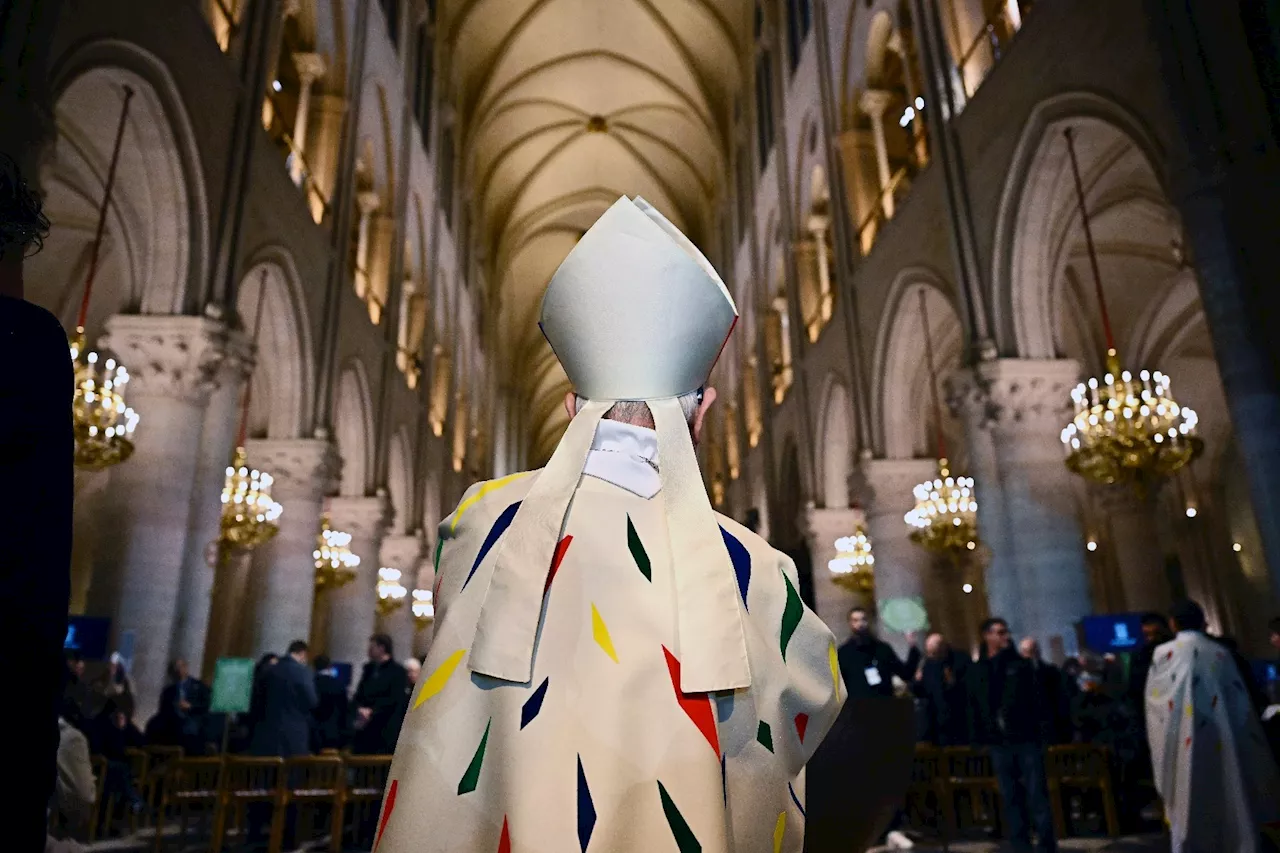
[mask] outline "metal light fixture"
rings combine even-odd
[[[837,556],[828,563],[828,568],[832,575],[832,580],[838,585],[853,592],[868,593],[874,591],[874,556],[872,552],[871,542],[860,522],[855,525],[854,534],[836,539]]]
[[[401,607],[408,592],[401,582],[402,572],[398,569],[390,567],[383,567],[378,570],[378,580],[376,585],[377,597],[377,611],[380,616],[386,617]]]
[[[316,568],[315,585],[317,592],[332,589],[341,588],[355,579],[362,558],[352,552],[349,546],[352,538],[350,533],[331,529],[329,520],[326,516],[321,522],[321,528],[317,538],[317,546],[313,553]]]
[[[76,467],[86,470],[101,470],[126,460],[135,452],[132,437],[139,420],[138,414],[125,402],[124,391],[129,379],[128,370],[109,355],[90,350],[86,344],[85,325],[104,235],[107,212],[110,204],[133,89],[125,85],[123,103],[106,181],[75,331],[69,341],[74,377],[72,412],[75,443],[74,458]]]
[[[955,476],[951,473],[942,430],[941,408],[938,396],[936,370],[926,307],[924,288],[919,290],[919,307],[923,327],[931,393],[935,419],[938,456],[938,476],[914,486],[915,507],[903,517],[912,530],[909,537],[916,543],[935,553],[946,555],[957,561],[967,557],[979,547],[976,520],[977,503],[973,478]]]
[[[423,630],[434,621],[435,611],[432,590],[419,588],[412,591],[412,602],[411,607],[416,629]]]
[[[1192,409],[1180,406],[1170,393],[1170,377],[1158,371],[1141,370],[1136,375],[1122,368],[1109,317],[1074,144],[1073,128],[1064,130],[1106,344],[1105,375],[1078,385],[1072,392],[1076,415],[1061,433],[1069,470],[1101,484],[1129,483],[1142,494],[1154,484],[1186,465],[1203,451],[1203,441],[1195,435],[1198,417]]]
[[[246,448],[247,420],[251,395],[251,383],[246,381],[241,402],[241,411],[236,443],[231,463],[227,469],[221,500],[223,504],[220,527],[220,544],[227,546],[252,549],[268,541],[275,536],[279,529],[276,523],[283,511],[282,505],[271,498],[272,474],[249,467]],[[262,273],[254,324],[253,346],[256,353],[267,282],[267,274],[265,268]]]

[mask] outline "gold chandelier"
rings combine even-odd
[[[331,530],[328,518],[324,517],[321,523],[321,529],[317,538],[317,546],[313,553],[316,568],[315,587],[317,591],[341,588],[355,579],[357,569],[361,562],[361,558],[350,550],[351,534],[341,531]]]
[[[1072,393],[1076,413],[1061,433],[1069,470],[1099,484],[1129,483],[1141,491],[1185,466],[1203,451],[1203,441],[1195,435],[1198,418],[1194,410],[1179,405],[1170,393],[1170,377],[1158,371],[1141,370],[1136,376],[1121,367],[1109,317],[1076,154],[1072,127],[1064,130],[1081,217],[1107,347],[1104,376],[1079,384]]]
[[[913,528],[910,537],[914,542],[936,553],[962,555],[967,551],[975,551],[978,546],[976,518],[977,507],[973,478],[952,476],[948,466],[948,459],[939,458],[939,472],[936,478],[922,482],[914,487],[915,507],[905,515],[905,522]]]
[[[278,531],[277,521],[282,513],[283,506],[271,497],[272,476],[268,473],[248,467],[246,449],[241,445],[235,448],[231,465],[227,467],[222,498],[220,533],[222,543],[240,548],[254,548],[273,538]]]
[[[124,390],[129,378],[128,371],[112,357],[90,350],[86,345],[85,325],[104,234],[106,216],[112,194],[129,107],[134,91],[125,85],[123,103],[107,177],[75,331],[69,342],[74,378],[72,411],[75,443],[74,460],[76,467],[87,470],[101,470],[126,460],[135,452],[132,437],[140,417],[125,401]]]
[[[832,580],[838,585],[853,592],[872,592],[874,588],[874,558],[870,540],[861,524],[856,524],[854,534],[836,539],[837,556],[828,563],[829,570],[832,574]]]
[[[398,569],[390,567],[383,567],[378,569],[378,580],[376,585],[377,597],[376,605],[379,616],[386,617],[401,607],[408,592],[401,582],[402,572]]]
[[[274,479],[268,472],[249,467],[246,448],[247,420],[251,395],[251,383],[246,381],[242,396],[240,419],[236,444],[231,463],[227,468],[222,495],[222,510],[219,541],[226,546],[249,549],[255,548],[273,538],[279,529],[276,523],[283,511],[283,506],[271,497],[271,489]],[[267,275],[265,267],[262,272],[255,316],[253,345],[256,350],[267,283]]]
[[[914,486],[915,507],[904,516],[904,520],[911,529],[911,540],[932,552],[949,556],[957,562],[979,547],[976,519],[977,505],[973,478],[951,475],[942,429],[941,407],[938,397],[936,371],[927,311],[925,289],[919,289],[919,307],[924,334],[931,395],[934,412],[938,453],[938,475]]]
[[[432,623],[435,615],[435,608],[433,600],[433,592],[428,589],[413,589],[412,594],[412,601],[411,608],[415,624],[417,630],[422,630]]]

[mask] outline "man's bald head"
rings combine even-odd
[[[1028,636],[1023,638],[1019,643],[1019,651],[1022,657],[1033,660],[1038,660],[1040,657],[1040,648],[1037,641],[1032,637]]]
[[[932,659],[940,659],[948,650],[948,645],[942,634],[938,633],[930,633],[926,639],[925,646],[925,651],[927,656]]]

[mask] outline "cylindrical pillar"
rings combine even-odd
[[[1095,492],[1102,507],[1109,531],[1108,539],[1116,558],[1127,611],[1167,612],[1171,604],[1171,592],[1165,565],[1165,558],[1156,522],[1156,503],[1152,495],[1140,495],[1129,485],[1098,487]]]
[[[847,616],[849,609],[857,605],[875,608],[874,594],[858,595],[836,584],[827,564],[838,554],[835,544],[837,540],[854,534],[862,512],[855,509],[823,509],[810,506],[804,512],[803,525],[811,558],[816,612],[841,642],[849,636]]]
[[[417,534],[386,536],[381,545],[381,566],[398,569],[401,573],[401,582],[407,591],[398,608],[377,620],[378,630],[389,635],[393,641],[395,655],[399,660],[414,654],[414,626],[412,612],[412,592],[416,587],[423,548],[423,538]]]
[[[315,571],[314,552],[324,506],[324,495],[333,487],[339,468],[338,456],[331,442],[320,439],[267,439],[250,441],[246,447],[250,463],[274,476],[273,498],[283,506],[277,535],[253,555],[256,587],[252,650],[255,657],[268,652],[283,653],[291,641],[310,637]]]
[[[892,177],[884,125],[884,114],[892,98],[892,93],[881,90],[868,90],[863,93],[860,103],[861,108],[871,121],[880,187],[879,199],[886,218],[893,218],[895,209],[892,194],[889,190]]]
[[[932,554],[909,539],[910,529],[903,518],[915,505],[913,490],[915,485],[936,475],[937,466],[934,460],[912,459],[875,459],[862,462],[863,476],[874,494],[867,508],[867,527],[875,555],[876,595],[878,609],[883,614],[887,604],[902,599],[913,600],[923,605],[924,582],[932,560]],[[880,619],[881,636],[902,655],[907,651],[904,635]]]
[[[99,559],[90,596],[90,613],[113,617],[112,636],[117,646],[126,633],[133,634],[131,672],[137,703],[137,719],[145,720],[155,711],[170,655],[192,497],[204,413],[223,354],[225,335],[222,323],[198,316],[118,315],[108,320],[106,345],[130,371],[128,402],[141,416],[134,456],[112,470],[100,526]]]
[[[374,633],[377,571],[381,544],[389,519],[389,506],[386,497],[380,495],[371,497],[334,497],[329,499],[328,511],[331,527],[352,534],[350,549],[362,559],[355,580],[342,587],[328,592],[325,597],[328,608],[328,633],[326,647],[332,660],[358,665],[365,660],[368,639]]]
[[[322,54],[312,53],[299,53],[292,56],[299,76],[300,88],[294,126],[293,140],[295,156],[291,164],[291,176],[296,185],[301,185],[304,174],[303,160],[306,156],[306,146],[311,97],[313,85],[325,72],[325,62]]]

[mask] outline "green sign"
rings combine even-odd
[[[217,660],[213,681],[210,711],[217,713],[246,713],[250,707],[253,679],[254,661],[249,658],[221,658]]]
[[[917,632],[924,629],[928,624],[926,611],[920,598],[911,596],[910,598],[897,598],[882,600],[879,604],[879,615],[881,624],[894,631],[902,633]]]

